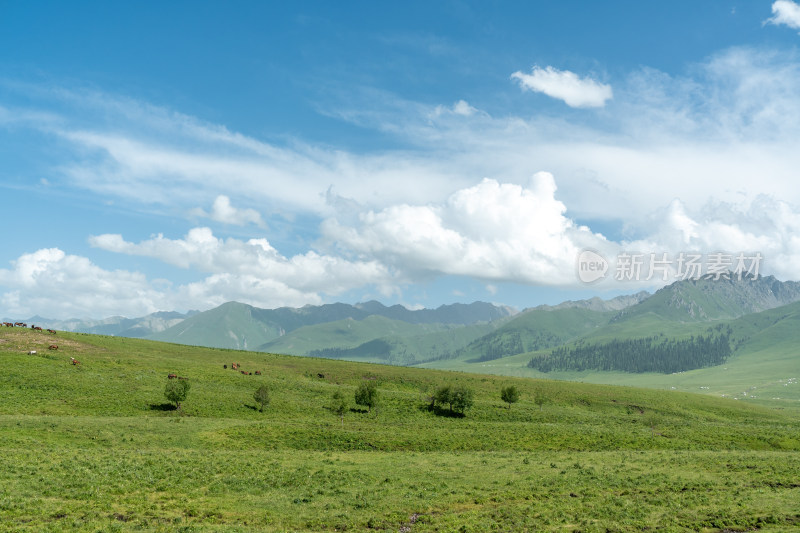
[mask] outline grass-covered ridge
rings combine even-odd
[[[141,340],[61,333],[54,337],[25,329],[0,329],[0,464],[0,529],[157,530],[311,530],[445,531],[601,529],[636,530],[652,525],[679,529],[786,528],[800,521],[796,506],[800,468],[800,423],[794,414],[696,395],[627,388],[467,374],[164,344]],[[470,387],[475,393],[475,404],[465,417],[441,416],[427,409],[427,397],[441,384]],[[170,409],[163,394],[168,372],[189,378],[193,386],[180,412]],[[380,405],[370,413],[353,406],[353,390],[366,379],[378,383]],[[341,390],[352,406],[342,421],[326,407],[334,391]],[[260,414],[252,394],[262,383],[269,387],[271,402]],[[500,389],[511,383],[522,393],[510,408],[500,400]],[[258,376],[222,368],[235,362]],[[82,364],[69,365],[70,356]]]

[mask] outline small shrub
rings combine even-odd
[[[337,390],[332,396],[330,406],[329,405],[330,410],[339,416],[341,420],[343,427],[344,415],[348,408],[347,402],[344,396],[341,391]]]

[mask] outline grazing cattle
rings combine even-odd
[[[32,326],[32,329],[38,331],[42,331],[42,328],[37,326]]]
[[[237,363],[233,363],[232,362],[231,367],[233,370],[237,370],[238,369],[238,365]]]
[[[224,364],[223,367],[225,369],[227,369],[227,364]]]
[[[26,324],[25,324],[21,322],[18,322],[14,324],[14,326],[19,327],[26,327]]]
[[[240,370],[241,374],[246,375],[247,375],[247,372],[243,370]]]
[[[7,327],[13,327],[13,323],[5,322],[3,322],[3,325]]]
[[[35,355],[37,354],[36,350],[32,350],[28,352],[28,355]]]
[[[52,334],[56,334],[56,331],[51,329],[47,329],[47,332]]]
[[[256,371],[255,372],[256,375],[261,375],[261,371],[258,370]]]
[[[79,361],[71,357],[70,357],[72,366],[73,365],[79,365],[80,363]]]
[[[171,373],[169,374],[168,375],[168,379],[175,379],[179,377],[175,374]]]
[[[50,345],[49,345],[48,349],[52,350],[56,350],[58,349],[58,345],[52,344]]]
[[[323,373],[319,373],[317,374],[318,378],[323,379],[325,378],[325,375]]]

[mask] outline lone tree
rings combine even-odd
[[[365,381],[360,384],[356,390],[354,395],[355,403],[358,405],[368,407],[368,412],[370,412],[373,407],[377,406],[378,402],[378,392],[376,383],[373,381]]]
[[[167,400],[174,403],[177,409],[180,409],[180,403],[186,400],[190,386],[190,381],[183,379],[169,379],[166,385],[164,394]]]
[[[546,398],[540,393],[535,396],[534,401],[537,406],[539,406],[539,407],[541,411],[546,401]]]
[[[260,412],[263,412],[264,408],[268,405],[270,401],[269,390],[266,385],[261,385],[254,393],[253,397],[256,402],[260,407]]]
[[[519,399],[519,391],[515,386],[511,385],[501,389],[501,399],[508,404],[508,408],[510,409],[512,403],[516,403]]]
[[[329,408],[336,414],[340,417],[341,421],[343,427],[344,416],[348,408],[347,402],[344,396],[338,389],[333,395],[331,401]]]
[[[450,402],[452,411],[464,414],[466,410],[472,407],[474,403],[474,394],[472,390],[463,386],[458,386],[453,389]]]

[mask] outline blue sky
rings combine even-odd
[[[795,185],[800,159],[800,6],[789,0],[733,2],[178,2],[0,2],[0,209],[3,235],[0,250],[0,316],[76,317],[139,316],[158,310],[208,309],[231,299],[269,308],[372,299],[415,307],[484,300],[521,308],[596,295],[606,297],[664,285],[663,278],[614,280],[619,254],[741,253],[762,255],[761,273],[799,280],[800,188]],[[590,248],[609,260],[609,276],[588,286],[575,273],[577,255]]]

